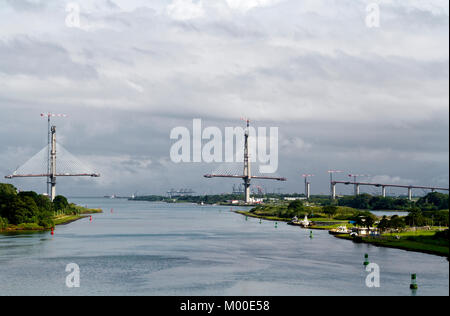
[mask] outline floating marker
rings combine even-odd
[[[262,224],[262,220],[260,219],[259,223]]]
[[[310,239],[314,238],[313,237],[313,233],[314,232],[310,231]]]
[[[54,228],[52,226],[51,231],[51,235],[54,235]]]
[[[246,222],[248,220],[248,216],[246,216],[245,218]]]
[[[411,280],[410,289],[412,290],[416,290],[418,289],[417,280],[417,276],[416,274],[412,274],[411,276]]]
[[[365,266],[369,265],[368,256],[368,254],[365,254],[365,258],[364,265]]]
[[[279,227],[278,226],[278,224],[279,223],[275,222],[275,228]]]
[[[92,216],[90,216],[90,221],[92,221]]]

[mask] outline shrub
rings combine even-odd
[[[5,230],[8,226],[8,220],[5,218],[0,217],[0,230]]]
[[[22,223],[18,225],[17,225],[19,229],[24,230],[41,230],[44,228],[36,223]]]

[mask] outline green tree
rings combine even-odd
[[[337,214],[338,210],[338,207],[334,205],[327,205],[322,208],[323,212],[329,216],[329,217],[333,217]]]
[[[416,207],[409,212],[408,216],[405,217],[405,221],[407,225],[417,227],[421,227],[426,225],[426,220],[421,209]]]
[[[302,201],[300,200],[295,200],[291,202],[290,202],[288,206],[288,209],[291,210],[298,212],[304,211],[304,206]]]
[[[394,209],[394,199],[389,197],[388,197],[374,196],[376,197],[372,197],[369,203],[371,209],[374,210],[390,210]]]
[[[397,215],[393,215],[390,220],[389,223],[389,228],[396,229],[404,229],[406,226],[405,219]]]
[[[9,211],[6,217],[11,224],[32,223],[37,221],[37,217],[39,210],[34,201],[31,197],[27,196],[23,197],[15,196],[10,202],[9,207]]]
[[[13,185],[4,183],[0,183],[0,197],[2,196],[11,195],[15,195],[17,194],[17,190]]]
[[[353,219],[358,226],[365,227],[369,228],[373,226],[377,218],[376,217],[376,216],[369,212],[360,212],[360,213],[356,215]]]
[[[382,232],[389,228],[390,222],[390,220],[385,216],[383,216],[382,220],[379,222],[378,227],[380,230]]]
[[[449,207],[449,196],[450,195],[437,192],[432,192],[421,198],[417,201],[416,205],[423,210],[437,210],[448,209]]]
[[[68,201],[67,200],[64,196],[58,195],[58,197],[57,195],[53,201],[53,204],[55,211],[58,211],[66,209],[69,205]]]

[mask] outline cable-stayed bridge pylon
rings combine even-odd
[[[215,172],[211,174],[204,175],[205,178],[234,178],[243,179],[244,183],[245,195],[245,203],[247,204],[251,203],[250,191],[250,187],[251,179],[271,180],[282,181],[287,181],[287,179],[283,177],[275,177],[260,175],[252,175],[251,171],[251,167],[249,151],[249,132],[250,122],[247,118],[246,123],[244,150],[244,166],[243,173],[239,172],[236,172],[235,168],[226,168],[222,171]]]
[[[5,176],[6,179],[21,178],[48,177],[50,186],[49,196],[53,202],[56,195],[56,177],[100,177],[100,174],[93,171],[92,168],[82,162],[68,151],[61,145],[56,143],[56,126],[51,126],[50,143],[21,166],[19,167],[10,175]],[[56,159],[58,154],[58,160]]]

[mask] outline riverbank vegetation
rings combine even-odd
[[[293,217],[302,218],[307,215],[312,221],[341,222],[346,222],[353,220],[357,220],[360,216],[371,217],[370,213],[366,211],[363,211],[348,207],[332,205],[321,206],[307,205],[299,199],[294,201],[281,203],[263,204],[255,207],[249,212],[254,215],[263,218],[275,218],[282,221],[290,221]]]
[[[136,201],[162,202],[171,203],[190,203],[203,204],[223,204],[228,205],[232,201],[244,201],[244,194],[221,194],[219,195],[203,195],[199,196],[191,195],[175,195],[170,197],[164,196],[155,195],[137,196],[129,199],[131,200]],[[300,197],[304,195],[294,194],[283,194],[269,193],[267,194],[256,194],[251,196],[257,199],[261,199],[266,202],[273,201],[283,201],[285,198]]]
[[[419,198],[416,202],[403,198],[399,198],[375,196],[367,194],[363,194],[356,196],[348,196],[342,197],[337,200],[337,204],[340,206],[346,206],[358,209],[375,210],[387,210],[408,211],[412,209],[419,209],[423,211],[428,211],[449,210],[449,195],[436,192],[432,192],[423,197]]]
[[[379,217],[365,209],[359,209],[338,204],[326,204],[322,206],[308,202],[297,200],[289,202],[266,204],[260,205],[246,212],[238,212],[243,215],[270,220],[290,222],[294,217],[301,219],[306,215],[313,224],[310,228],[330,230],[339,226],[354,227],[377,227],[381,234],[375,236],[352,236],[343,234],[336,237],[352,240],[356,242],[363,242],[381,246],[397,248],[434,254],[448,256],[449,250],[448,230],[449,222],[449,210],[443,208],[448,207],[448,195],[436,193],[431,193],[415,202],[411,202],[404,216],[395,215]]]
[[[336,237],[355,241],[359,242],[372,244],[376,246],[394,248],[431,254],[442,256],[449,256],[449,230],[439,231],[437,227],[432,227],[428,229],[419,229],[411,230],[406,232],[388,233],[381,236],[373,237],[362,237],[355,240],[355,239],[349,236],[341,235],[337,235]]]
[[[56,225],[67,223],[83,217],[83,214],[102,212],[98,209],[88,209],[68,202],[64,196],[56,196],[53,202],[45,195],[40,195],[33,191],[21,192],[17,192],[17,190],[13,185],[0,183],[0,231],[8,231],[25,230],[29,231],[50,229]]]

